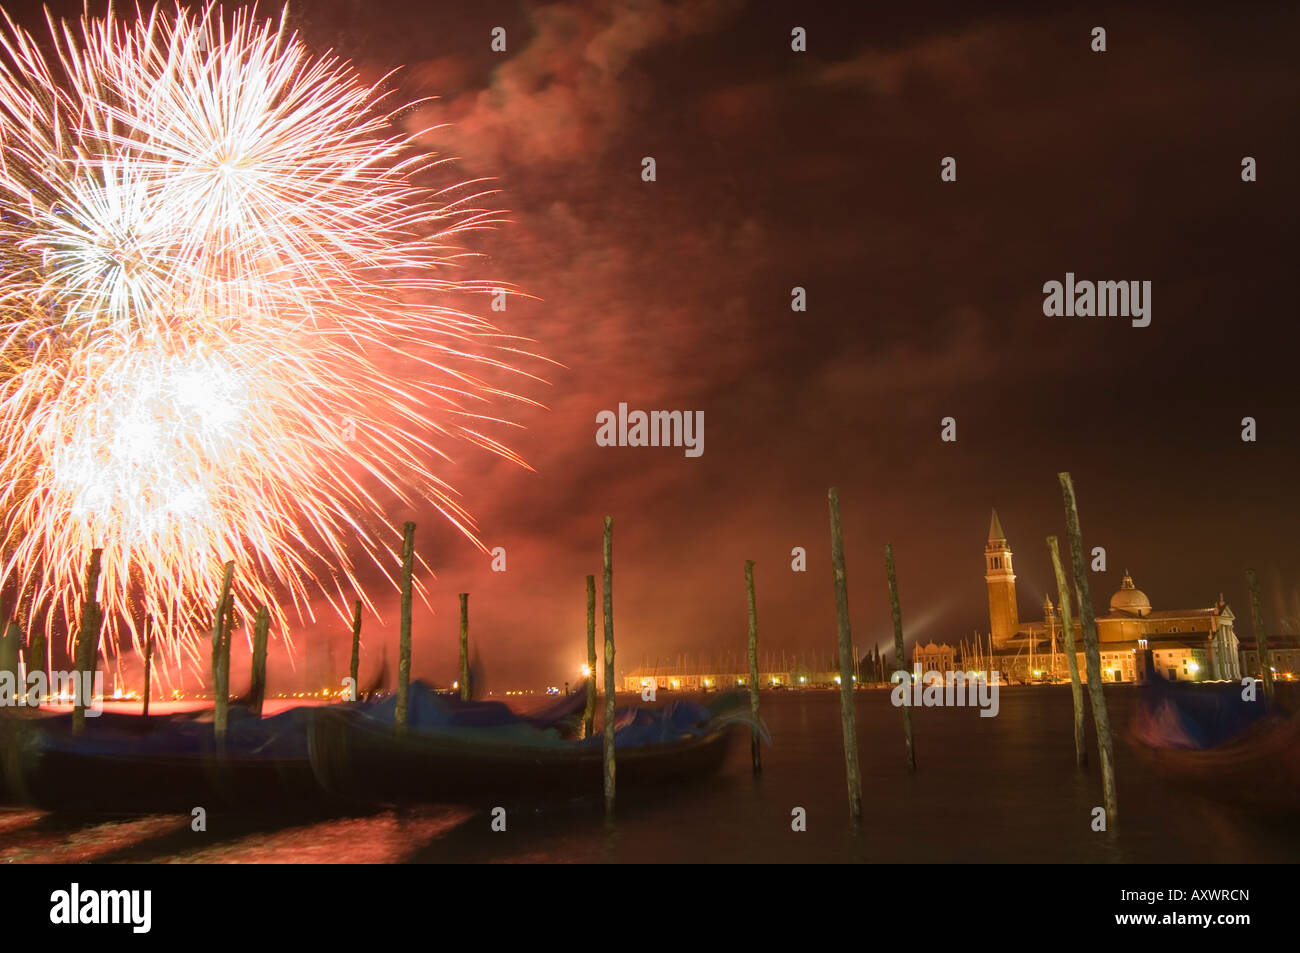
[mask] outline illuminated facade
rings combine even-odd
[[[1016,577],[1012,565],[1012,553],[995,508],[992,512],[988,541],[985,549],[986,572],[985,576],[988,594],[991,634],[995,649],[1004,647],[1016,636],[1020,629],[1015,584]]]
[[[1272,666],[1277,677],[1284,680],[1294,680],[1300,672],[1300,637],[1293,635],[1270,635],[1268,640]],[[1242,674],[1259,676],[1262,672],[1257,645],[1254,639],[1243,640],[1241,647]]]
[[[704,665],[660,668],[642,667],[624,675],[622,692],[641,692],[653,685],[657,691],[672,691],[691,692],[738,689],[748,686],[749,670],[736,672],[724,666]],[[796,664],[786,669],[774,670],[760,668],[758,682],[761,689],[774,689],[826,688],[838,684],[839,670],[815,670]]]
[[[944,672],[956,670],[956,653],[952,645],[946,644],[937,644],[932,641],[925,645],[918,644],[914,647],[912,656],[913,670],[919,669],[922,673],[931,671]]]
[[[1107,612],[1096,617],[1102,676],[1107,681],[1129,682],[1144,681],[1149,668],[1177,682],[1241,678],[1240,646],[1234,630],[1234,614],[1222,598],[1207,608],[1155,610],[1144,591],[1137,589],[1130,574],[1125,572],[1119,589],[1111,597]],[[1010,562],[1011,551],[995,510],[986,549],[986,582],[989,588],[990,626],[996,668],[1016,680],[1069,678],[1060,612],[1046,599],[1041,622],[1015,623],[1015,631],[1008,636],[1007,629],[1015,614],[1014,574]],[[1074,617],[1072,624],[1080,676],[1087,681],[1080,619]]]

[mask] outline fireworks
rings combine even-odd
[[[316,592],[346,615],[358,562],[372,561],[388,574],[396,561],[380,500],[430,501],[473,540],[473,522],[430,466],[445,441],[467,440],[521,464],[512,451],[483,433],[497,399],[520,399],[492,384],[517,352],[515,342],[478,317],[442,304],[452,295],[492,292],[502,286],[447,278],[457,235],[497,223],[493,214],[474,209],[469,187],[438,191],[422,185],[434,163],[397,124],[383,94],[339,59],[315,57],[277,20],[213,7],[197,15],[178,10],[50,25],[52,54],[10,21],[0,37],[0,515],[4,542],[0,586],[22,596],[21,610],[53,633],[78,617],[81,568],[91,547],[102,547],[106,651],[136,645],[147,617],[163,636],[173,666],[198,657],[196,640],[216,601],[220,562],[238,560],[237,605],[248,613],[264,602],[283,632],[286,601],[307,618]]]

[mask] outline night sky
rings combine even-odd
[[[952,642],[989,627],[982,560],[991,507],[997,506],[1014,551],[1022,619],[1038,619],[1051,572],[1043,538],[1065,533],[1057,471],[1073,473],[1086,546],[1106,546],[1110,571],[1092,576],[1094,603],[1102,612],[1126,567],[1157,608],[1207,607],[1222,591],[1250,635],[1244,567],[1259,569],[1270,621],[1300,614],[1297,477],[1296,240],[1300,9],[1233,8],[1230,17],[1172,4],[1083,5],[1044,15],[1037,4],[928,4],[920,15],[806,3],[401,3],[382,0],[312,0],[294,6],[291,20],[315,49],[336,48],[373,80],[400,66],[392,82],[400,98],[440,97],[406,116],[430,148],[455,158],[446,182],[486,176],[512,223],[469,243],[485,256],[465,272],[513,282],[536,299],[514,299],[497,322],[559,365],[523,362],[549,384],[515,384],[546,407],[510,409],[525,429],[493,431],[527,458],[535,473],[464,446],[444,472],[476,517],[485,545],[506,547],[506,573],[430,512],[392,511],[392,521],[417,520],[419,549],[438,574],[415,620],[414,674],[449,683],[455,676],[457,592],[471,592],[471,636],[493,691],[575,681],[585,656],[585,574],[600,574],[601,518],[614,516],[618,675],[650,656],[743,652],[746,623],[743,561],[755,559],[761,641],[768,649],[831,653],[835,643],[826,488],[841,488],[854,639],[861,652],[891,640],[883,545],[895,544],[906,636]],[[1042,285],[1069,272],[1081,279],[1152,281],[1152,325],[1135,329],[1126,318],[1044,317]],[[633,409],[704,411],[704,454],[691,459],[678,448],[597,447],[595,414],[623,402]],[[379,593],[385,624],[369,617],[363,673],[396,652],[396,594]],[[329,621],[294,633],[300,646],[333,638],[340,673],[346,665],[346,625]],[[807,28],[808,53],[790,51],[794,26]],[[940,182],[942,157],[956,157],[957,182]],[[957,418],[957,442],[940,441],[942,417]],[[793,546],[808,549],[807,572],[791,572]],[[1258,160],[1258,182],[1241,181],[1242,157]],[[792,287],[807,288],[807,312],[791,312]],[[494,26],[507,29],[507,53],[489,49]],[[1091,52],[1092,27],[1107,29],[1107,52]],[[1257,418],[1258,441],[1242,442],[1242,417]],[[657,159],[657,182],[641,181],[642,157]]]

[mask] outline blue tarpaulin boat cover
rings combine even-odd
[[[1254,700],[1243,699],[1243,685],[1233,682],[1218,684],[1182,684],[1170,681],[1152,672],[1152,676],[1142,688],[1142,703],[1136,720],[1135,731],[1140,739],[1154,747],[1193,749],[1209,749],[1225,743],[1239,736],[1253,723],[1270,713],[1271,708],[1265,699],[1261,684],[1256,686]]]

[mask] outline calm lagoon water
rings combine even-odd
[[[751,773],[747,738],[741,738],[716,777],[639,801],[622,800],[615,823],[606,824],[598,801],[543,810],[509,807],[506,832],[493,832],[487,812],[435,806],[300,823],[212,817],[205,833],[192,833],[188,815],[72,820],[22,809],[0,809],[0,862],[694,862],[1085,862],[1089,863],[1286,862],[1300,861],[1300,822],[1277,823],[1249,817],[1153,778],[1121,738],[1116,741],[1120,821],[1109,833],[1091,831],[1091,810],[1102,801],[1095,749],[1086,772],[1074,766],[1069,687],[1002,688],[999,716],[980,719],[978,709],[913,709],[919,771],[912,777],[905,772],[900,714],[883,691],[859,692],[857,699],[865,823],[855,836],[849,824],[836,692],[768,692],[762,697],[763,715],[773,734],[759,778]],[[1106,689],[1113,721],[1121,735],[1136,705],[1136,689],[1120,685]],[[790,829],[795,806],[807,812],[807,831]]]

